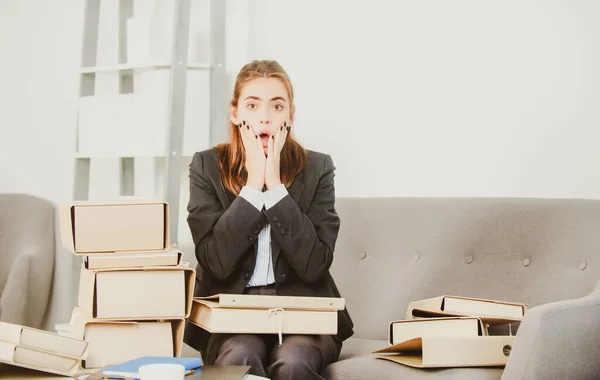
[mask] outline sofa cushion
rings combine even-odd
[[[370,356],[373,351],[386,347],[390,344],[385,340],[373,340],[365,339],[351,338],[344,341],[340,355],[339,360],[344,360],[356,357],[363,356]]]
[[[379,380],[392,379],[396,380],[413,379],[417,380],[422,379],[432,380],[443,379],[465,379],[500,380],[504,368],[461,368],[428,370],[416,369],[384,360],[375,358],[371,352],[389,345],[387,340],[374,340],[354,338],[350,338],[343,343],[342,349],[339,360],[326,368],[323,373],[324,377],[331,380],[344,379],[350,380],[357,379],[368,379]]]
[[[420,369],[413,368],[385,360],[379,359],[369,356],[359,356],[348,359],[339,361],[326,367],[322,374],[326,379],[333,380],[360,380],[364,379],[375,380],[474,380],[500,380],[504,369],[499,367],[479,368]]]

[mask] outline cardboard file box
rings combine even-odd
[[[145,267],[160,266],[176,266],[181,264],[182,256],[182,252],[174,247],[164,251],[141,252],[102,254],[95,254],[84,257],[85,269],[111,269]]]
[[[376,358],[392,361],[401,364],[418,368],[476,367],[497,366],[505,366],[515,341],[515,336],[491,336],[469,337],[440,337],[431,336],[411,339],[373,352]]]
[[[412,320],[402,320],[390,322],[388,335],[390,345],[394,345],[403,342],[416,338],[433,336],[434,337],[467,337],[488,336],[487,327],[480,318],[472,317],[443,317],[441,318],[420,319]]]
[[[147,356],[176,357],[180,356],[183,342],[184,324],[185,319],[171,320],[141,321],[104,321],[92,320],[81,309],[77,308],[73,312],[70,335],[77,338],[86,340],[90,347],[88,357],[80,363],[82,369],[94,369],[117,363],[121,363],[141,357]]]
[[[77,339],[63,336],[55,333],[15,324],[0,322],[0,341],[14,344],[21,347],[28,348],[77,359],[81,359],[86,357],[88,353],[88,342],[81,339]]]
[[[468,316],[481,317],[488,325],[495,325],[516,322],[520,322],[523,318],[527,310],[527,305],[522,303],[509,302],[485,299],[444,295],[442,296],[415,301],[409,303],[405,319],[446,317],[451,316]]]
[[[79,366],[80,359],[58,355],[45,351],[37,350],[33,348],[20,346],[6,341],[0,341],[0,363],[4,363],[15,366],[71,377],[75,374]]]
[[[77,255],[88,255],[102,253],[111,253],[145,251],[162,251],[168,249],[169,224],[167,203],[161,202],[129,202],[104,204],[88,202],[79,202],[61,207],[59,211],[61,238],[63,244],[68,250]]]
[[[190,314],[195,281],[195,271],[187,266],[176,266],[88,270],[82,265],[80,277],[78,305],[85,313],[93,319],[106,320],[146,320],[187,318]]]
[[[230,333],[279,334],[337,334],[338,329],[337,322],[337,310],[343,310],[345,303],[344,298],[314,297],[273,296],[221,294],[215,296],[193,299],[192,311],[189,318],[190,322],[212,333]]]

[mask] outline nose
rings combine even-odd
[[[261,125],[264,125],[269,126],[271,123],[271,116],[269,111],[267,110],[263,110],[259,118]]]

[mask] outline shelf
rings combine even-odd
[[[103,158],[120,158],[143,157],[165,157],[164,154],[121,154],[115,152],[113,153],[109,152],[101,153],[79,153],[79,152],[74,155],[77,159]]]
[[[162,154],[129,154],[123,155],[125,154],[109,153],[75,153],[74,155],[75,159],[80,159],[103,158],[128,158],[147,157],[166,158],[166,155]],[[181,157],[188,158],[192,158],[193,154],[186,153],[179,156]]]
[[[209,69],[211,68],[210,64],[206,63],[198,62],[194,62],[192,63],[188,63],[188,68],[191,69]]]
[[[132,75],[134,69],[165,69],[171,67],[171,63],[163,62],[159,62],[151,64],[130,64],[132,63],[103,66],[82,67],[79,72],[82,74],[92,74],[100,72],[116,72],[118,71],[123,73],[123,75]],[[201,62],[192,62],[187,65],[188,69],[199,70],[207,70],[211,69],[210,64]]]

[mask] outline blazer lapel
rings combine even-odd
[[[228,190],[222,185],[222,188],[225,193],[225,195],[227,196],[223,197],[223,203],[224,209],[228,209],[232,202],[235,200],[236,196]]]
[[[301,172],[287,190],[290,195],[295,201],[298,205],[299,204],[301,195],[303,191],[305,186],[303,182],[303,172]]]
[[[305,186],[303,182],[303,172],[301,172],[287,190],[290,195],[299,206],[300,198]],[[274,265],[274,269],[276,266],[277,260],[281,252],[281,248],[276,241],[276,240],[271,237],[271,244],[272,258]],[[276,233],[276,229],[272,227],[271,230],[271,235]]]
[[[276,276],[276,268],[277,260],[280,254],[281,250],[281,248],[275,240],[271,238],[271,252],[273,265],[273,269]],[[271,234],[275,233],[273,228],[271,228],[271,229]]]

